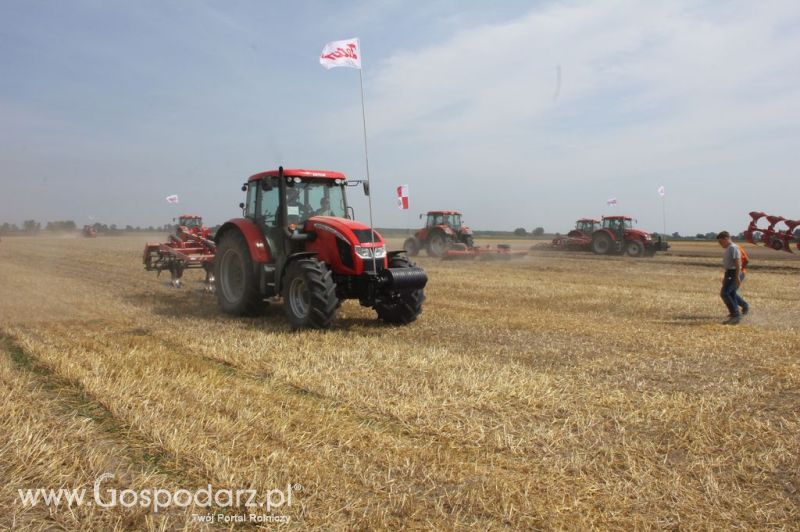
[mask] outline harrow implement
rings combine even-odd
[[[529,251],[519,250],[512,250],[510,246],[505,244],[500,244],[495,248],[490,246],[480,247],[468,247],[463,244],[454,244],[441,255],[441,260],[507,260],[521,258],[527,255]]]
[[[771,248],[778,251],[784,251],[792,253],[791,247],[793,243],[797,249],[800,250],[800,238],[794,234],[796,230],[800,225],[800,220],[795,220],[787,219],[781,216],[768,215],[760,211],[753,211],[749,213],[751,220],[747,228],[744,232],[744,236],[746,241],[752,244],[760,244]],[[763,218],[768,224],[766,227],[757,225]]]
[[[157,272],[159,276],[164,269],[170,272],[172,286],[178,288],[182,287],[182,277],[185,270],[203,268],[206,273],[205,281],[207,290],[212,291],[214,286],[213,264],[216,248],[215,242],[184,227],[178,227],[176,235],[169,235],[169,241],[165,243],[147,243],[144,250],[143,259],[145,270]]]

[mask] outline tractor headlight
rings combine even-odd
[[[360,246],[355,246],[354,248],[356,255],[363,259],[371,259],[373,256],[372,252],[372,248],[367,248]]]
[[[379,259],[386,257],[386,250],[385,246],[382,246],[374,248],[369,248],[360,246],[355,246],[355,252],[357,256],[363,259],[370,259],[374,258]],[[373,249],[375,250],[373,255]]]

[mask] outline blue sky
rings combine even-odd
[[[798,172],[800,147],[800,5],[796,1],[658,2],[619,0],[600,2],[209,2],[9,1],[0,2],[0,221],[74,219],[79,225],[93,219],[120,225],[160,225],[182,210],[203,213],[212,224],[236,215],[241,183],[249,174],[280,165],[341,170],[356,179],[364,176],[358,73],[349,69],[323,70],[316,60],[325,41],[358,36],[362,40],[375,221],[380,227],[417,224],[416,213],[432,208],[459,208],[473,227],[503,229],[543,227],[564,232],[577,217],[607,213],[606,198],[617,197],[619,211],[634,215],[646,229],[661,230],[659,185],[667,186],[667,231],[742,230],[754,208],[800,219]],[[412,213],[398,211],[392,192],[398,184],[410,184]],[[367,219],[364,197],[351,195],[360,219]],[[178,209],[163,201],[167,194],[180,194]]]

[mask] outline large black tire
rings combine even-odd
[[[599,232],[593,236],[591,248],[594,253],[599,255],[610,254],[614,248],[614,242],[610,235],[604,232]]]
[[[408,256],[418,256],[420,249],[420,244],[418,240],[414,237],[409,237],[411,238],[406,239],[403,245],[403,248]]]
[[[439,257],[450,248],[450,239],[441,231],[438,230],[429,236],[427,246],[427,255],[434,257]]]
[[[336,295],[336,286],[331,272],[325,263],[315,258],[294,260],[289,266],[283,282],[283,288],[282,292],[285,312],[293,328],[297,329],[304,328],[327,329],[331,327],[340,304],[339,300]]]
[[[425,299],[424,289],[416,290],[399,290],[392,293],[389,298],[380,300],[374,307],[380,319],[388,323],[397,324],[408,324],[415,321],[422,311],[422,305]],[[402,256],[395,256],[390,259],[389,264],[389,268],[405,268],[417,266],[406,257]]]
[[[244,237],[238,230],[231,230],[223,234],[216,250],[214,264],[215,291],[220,308],[223,312],[236,315],[250,315],[258,313],[264,306],[263,298],[259,291],[255,271],[249,250]]]
[[[631,240],[626,243],[625,248],[625,255],[632,257],[642,257],[645,253],[645,248],[642,242],[635,240]]]

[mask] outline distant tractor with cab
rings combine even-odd
[[[362,306],[374,308],[380,320],[396,324],[409,324],[421,314],[427,274],[407,258],[403,250],[387,252],[385,240],[367,225],[354,220],[353,211],[347,204],[345,189],[359,182],[348,182],[345,175],[337,172],[284,168],[251,175],[241,189],[246,192],[246,201],[240,205],[244,215],[222,225],[215,234],[216,250],[214,262],[215,291],[220,308],[226,313],[242,315],[257,313],[267,298],[282,297],[286,316],[293,327],[325,329],[331,326],[343,299],[357,299]]]
[[[451,248],[470,249],[474,248],[473,233],[471,229],[462,223],[462,213],[457,211],[430,211],[426,214],[427,219],[426,226],[419,230],[405,241],[404,249],[408,255],[415,256],[424,248],[429,256],[440,257]]]
[[[600,220],[589,218],[583,218],[576,221],[575,227],[565,236],[557,236],[552,241],[552,246],[558,248],[569,250],[586,250],[590,249],[592,241],[592,236],[596,230],[600,228],[601,224]]]
[[[654,256],[657,251],[665,251],[669,249],[669,244],[659,235],[654,239],[650,233],[633,227],[633,218],[626,216],[603,216],[600,228],[593,231],[591,239],[591,250],[596,254],[624,254],[631,257]]]
[[[591,251],[599,255],[622,254],[633,257],[653,257],[657,251],[665,251],[669,249],[669,243],[663,240],[659,234],[655,239],[650,233],[633,227],[633,218],[626,216],[605,216],[600,220],[589,218],[578,219],[575,226],[566,236],[558,236],[552,240],[550,247],[570,251]]]

